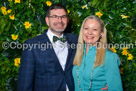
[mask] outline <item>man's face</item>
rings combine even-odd
[[[50,30],[54,33],[58,35],[62,34],[65,29],[66,29],[68,22],[68,18],[65,11],[63,10],[65,9],[54,9],[50,11],[50,13],[49,17],[44,18],[46,19],[47,26],[48,25],[49,26],[49,30]]]

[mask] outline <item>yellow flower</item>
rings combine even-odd
[[[31,25],[27,20],[24,24],[26,29],[27,29],[31,27]]]
[[[128,48],[129,47],[125,47],[124,49],[123,47],[123,50],[127,50]]]
[[[13,15],[9,15],[10,19],[13,20],[15,19],[15,16]]]
[[[122,56],[123,55],[127,56],[128,52],[127,50],[123,50],[122,52]]]
[[[8,8],[7,13],[11,13],[12,11],[13,10],[9,9]]]
[[[18,35],[16,35],[12,34],[11,36],[13,40],[16,40],[18,37]]]
[[[82,8],[83,10],[84,8],[88,9],[87,5],[83,5]]]
[[[121,15],[122,19],[128,18],[130,16]]]
[[[46,5],[49,6],[53,5],[52,4],[51,1],[46,1]]]
[[[101,12],[97,12],[94,14],[100,18],[103,14]]]
[[[10,2],[13,0],[8,0]]]
[[[1,9],[3,15],[7,15],[6,7],[2,6]]]
[[[113,48],[112,46],[111,51],[115,53],[117,52],[114,46]]]
[[[15,0],[14,4],[15,3],[20,3],[20,0]]]
[[[3,16],[4,15],[7,15],[7,11],[2,11]]]
[[[120,68],[120,72],[123,76],[123,68]]]
[[[71,10],[67,9],[68,14],[71,12],[69,11]]]
[[[2,6],[1,9],[2,11],[6,11],[6,7]]]
[[[132,54],[128,54],[128,56],[127,60],[133,60],[133,55]]]
[[[19,66],[20,62],[20,58],[15,58],[14,60],[14,64],[15,66]]]

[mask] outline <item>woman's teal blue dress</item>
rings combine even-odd
[[[105,64],[103,65],[98,66],[95,68],[94,69],[93,74],[92,85],[90,91],[101,91],[100,89],[105,87],[107,83],[108,87],[108,91],[123,91],[121,79],[119,67],[120,63],[118,55],[115,53],[114,53],[107,49],[106,51],[105,58]],[[86,54],[85,55],[86,51],[84,47],[84,53],[82,62],[79,68],[78,74],[79,76],[79,80],[80,86],[82,91],[89,91],[89,87],[91,78],[92,69],[94,64],[94,60],[96,55],[96,47],[94,46],[92,47],[90,47],[88,53]],[[75,91],[80,91],[77,78],[77,67],[79,66],[75,65],[72,72],[73,74],[75,87]],[[104,89],[103,91],[105,91]]]

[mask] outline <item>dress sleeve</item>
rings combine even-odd
[[[108,91],[123,91],[121,78],[120,73],[119,67],[120,63],[120,61],[118,55],[116,53],[108,52],[107,54],[106,52],[105,63],[104,67],[105,73],[105,75],[108,87]]]

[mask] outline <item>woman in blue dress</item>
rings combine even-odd
[[[78,41],[78,45],[76,53],[74,61],[73,74],[75,86],[75,91],[101,91],[101,88],[104,88],[106,84],[108,87],[108,91],[123,91],[121,79],[120,72],[119,68],[120,62],[119,58],[117,54],[110,51],[107,47],[106,29],[103,22],[99,17],[92,15],[93,16],[88,16],[83,22],[81,27]]]

